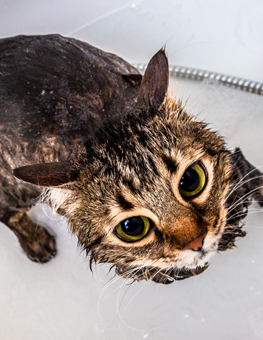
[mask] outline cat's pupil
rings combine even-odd
[[[136,236],[141,235],[144,229],[144,222],[142,218],[140,217],[132,217],[121,222],[121,227],[124,233],[130,236]]]
[[[190,192],[194,191],[198,188],[200,181],[199,175],[196,170],[195,170],[191,167],[189,167],[185,172],[181,179],[180,183],[180,187],[183,191]]]

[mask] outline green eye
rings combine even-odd
[[[187,168],[182,177],[180,181],[179,188],[179,190],[183,198],[191,198],[195,197],[200,194],[203,190],[206,184],[207,180],[206,170],[202,164],[200,163],[194,163],[194,164]]]
[[[137,217],[132,217],[125,220],[118,224],[115,228],[115,233],[118,237],[124,241],[131,242],[135,242],[141,240],[148,232],[150,228],[150,222],[148,218],[147,217],[139,216],[135,216]]]

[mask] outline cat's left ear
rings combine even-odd
[[[64,161],[66,162],[48,163],[44,163],[21,167],[13,170],[13,174],[19,179],[31,184],[46,187],[56,187],[75,181],[77,176],[70,172],[70,161]]]
[[[155,109],[155,110],[159,108],[165,99],[168,88],[169,82],[169,69],[168,60],[164,49],[161,49],[153,56],[149,62],[145,72],[143,76],[142,81],[137,99],[137,105],[140,107],[144,107],[148,110]]]

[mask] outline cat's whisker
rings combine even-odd
[[[253,177],[243,182],[243,181],[237,186],[234,187],[231,191],[226,198],[223,203],[224,204],[231,195],[238,189],[247,183],[251,181],[256,179],[261,178],[263,177],[263,174],[261,174],[261,175]],[[245,176],[246,177],[245,175],[243,178],[243,180]],[[255,168],[254,170],[256,170]]]
[[[262,186],[260,186],[249,191],[249,192],[245,194],[235,202],[234,201],[233,205],[228,208],[228,212],[230,212],[235,208],[237,207],[235,206],[239,206],[237,205],[241,203],[240,202],[242,203],[244,198],[246,198],[250,196],[253,192],[257,191],[262,188],[263,188],[263,184]]]
[[[258,169],[263,167],[263,165],[261,165],[256,168],[254,168],[251,170],[236,183],[233,189],[234,191],[236,187],[237,186],[248,176],[254,171],[256,171]],[[224,201],[225,202],[229,197],[232,193],[232,190],[227,196]],[[234,152],[237,153],[241,153],[241,150],[237,151],[239,152]],[[238,167],[241,168],[241,167],[242,166]]]
[[[130,287],[132,286],[130,285],[129,284],[125,292],[122,297],[121,302],[120,299],[121,290],[122,290],[125,285],[126,287],[125,281],[127,281],[131,278],[126,278],[121,289],[119,291],[116,303],[116,312],[118,316],[118,325],[121,331],[120,319],[121,320],[123,321],[120,313],[121,304]]]
[[[130,279],[126,278],[125,277],[123,285],[119,290],[117,299],[116,303],[116,307],[117,319],[118,327],[120,331],[123,336],[124,339],[125,337],[125,336],[122,329],[120,322],[121,318],[120,311],[118,306],[120,293],[122,290],[125,285],[126,287],[125,281],[127,281]],[[126,290],[123,296],[124,297],[131,286],[129,285]]]
[[[146,267],[147,269],[147,267],[149,268],[140,275],[137,277],[139,278],[144,276],[154,268],[158,268],[160,267],[156,267],[154,264],[159,260],[155,260],[154,262],[151,262],[151,264],[146,264],[140,267],[142,268],[139,269]]]
[[[170,268],[169,268],[165,270],[165,274],[164,272],[162,272],[163,280],[162,278],[161,283],[164,284],[164,283],[167,278],[172,279],[175,281],[172,277],[169,276],[168,271],[171,273],[172,269]]]
[[[252,173],[252,172],[257,170],[258,168],[263,167],[263,165],[261,166],[260,166],[256,168],[255,168],[250,171],[238,181],[235,185],[231,190],[230,192],[226,197],[223,202],[223,205],[227,200],[231,195],[232,195],[234,191],[238,189],[238,188],[251,180],[255,179],[260,178],[263,176],[263,174],[258,176],[256,176],[252,178],[247,180],[248,181],[243,182],[244,179]]]
[[[173,267],[169,268],[166,270],[166,274],[162,274],[175,282],[176,281],[175,278],[174,279],[171,275],[170,277],[171,272],[175,269]],[[164,281],[163,282],[164,284]]]
[[[233,217],[234,217],[239,214],[243,214],[248,213],[251,211],[259,211],[259,212],[263,210],[260,207],[258,208],[255,207],[255,208],[251,210],[250,208],[248,209],[249,208],[245,208],[242,210],[237,211],[231,214],[232,215],[227,214],[225,219],[222,222],[226,221]],[[237,205],[237,206],[242,204],[243,203],[247,201],[245,201],[243,202],[242,200],[242,202]]]
[[[106,281],[108,282],[104,285],[99,297],[99,301],[100,299],[106,290],[113,284],[122,278],[122,277],[117,275],[116,273],[109,281]],[[102,301],[101,299],[101,302],[105,300],[112,292],[110,294],[106,296]]]
[[[124,323],[125,323],[122,318],[120,312],[121,304],[127,292],[130,287],[131,286],[129,286],[126,291],[121,300],[119,304],[120,294],[121,290],[119,291],[117,300],[116,305],[116,310],[118,314],[119,319],[118,320],[118,324],[120,328],[121,329],[119,321],[120,320]],[[145,264],[138,267],[135,267],[134,269],[130,271],[130,275],[127,279],[127,270],[124,274],[126,278],[127,282],[131,277],[131,276],[135,274],[143,268],[148,266],[148,264]],[[126,306],[123,312],[124,313],[128,305],[126,305]],[[123,284],[123,287],[126,286],[125,281]],[[139,276],[138,276],[136,277],[141,277]],[[129,327],[128,324],[127,326]],[[147,284],[147,281],[146,282]]]
[[[119,289],[119,287],[115,289],[111,292],[102,300],[102,297],[104,293],[111,284],[119,280],[120,278],[121,280],[121,277],[117,277],[117,279],[111,281],[114,281],[112,282],[110,281],[102,290],[98,298],[97,307],[97,309],[98,315],[104,327],[106,328],[106,324],[105,326],[103,319],[101,315],[100,308],[100,304],[111,294],[118,289]]]
[[[119,318],[122,322],[122,323],[128,327],[133,330],[140,331],[145,331],[145,329],[136,329],[127,324],[123,319],[123,316],[127,308],[135,297],[144,287],[148,282],[147,280],[137,291],[131,298],[127,304],[122,312],[122,317],[120,313],[119,314]],[[160,273],[162,269],[160,269],[151,277],[154,277]],[[147,266],[149,266],[148,264]],[[152,267],[152,264],[151,265]]]
[[[241,187],[245,184],[251,181],[256,179],[261,178],[263,177],[263,174],[258,175],[250,178],[245,181],[243,181],[245,177],[247,177],[248,174],[246,175],[239,181],[237,185],[236,184],[232,191],[229,195],[225,200],[227,200],[228,197],[236,190]],[[254,169],[250,172],[254,172],[252,171],[256,170],[258,169]]]
[[[130,278],[129,276],[129,278],[125,278],[124,285],[124,286],[128,286],[126,290],[126,291],[122,297],[123,298],[121,300],[119,305],[119,296],[120,292],[119,290],[116,306],[117,308],[116,309],[118,313],[118,315],[120,314],[120,310],[122,302],[129,289],[131,286],[131,284],[125,282],[125,281],[129,282]]]
[[[121,282],[123,283],[108,294],[102,299],[103,294],[104,294],[109,287],[116,282],[123,279],[127,273],[126,271],[123,275],[119,275],[115,274],[104,286],[98,298],[97,309],[100,319],[104,326],[105,326],[103,320],[101,316],[100,309],[100,304],[105,300],[113,293],[117,290],[119,290],[124,284],[125,286],[125,282]],[[132,273],[138,268],[134,268],[127,272],[130,273],[132,276]],[[127,281],[129,279],[128,277]]]
[[[248,216],[249,215],[254,213],[258,213],[263,212],[263,210],[259,209],[255,210],[253,210],[246,212],[238,212],[230,216],[225,220],[222,222],[228,221],[234,217]]]
[[[146,267],[150,268],[148,269],[141,274],[142,275],[136,276],[135,280],[137,277],[137,279],[141,277],[142,276],[143,276],[148,272],[154,268],[155,268],[154,263],[155,263],[159,260],[155,260],[154,262],[149,265],[148,263],[141,265],[137,267],[136,268],[136,272],[130,273],[132,274],[136,273],[135,274],[143,268],[148,268]]]
[[[237,206],[244,203],[248,204],[251,203],[251,200],[248,196],[247,200],[245,199],[241,202],[239,202]],[[233,206],[234,208],[234,206],[236,202],[235,202],[228,208],[232,209]],[[258,200],[255,202],[263,202],[263,201],[258,201]]]
[[[109,288],[110,285],[114,283],[120,279],[126,278],[125,277],[125,275],[129,274],[135,271],[136,270],[138,269],[136,268],[132,268],[132,269],[122,274],[118,274],[117,276],[116,272],[111,279],[110,277],[110,280],[106,282],[106,283],[103,288],[104,290],[104,291],[108,288]],[[122,260],[118,261],[117,260],[116,264],[122,261]],[[102,290],[102,294],[104,293]]]
[[[178,275],[181,269],[182,268],[174,268],[176,276]]]
[[[231,207],[231,210],[227,212],[226,216],[229,216],[229,213],[231,213],[231,211],[235,210],[238,206],[244,204],[244,203],[249,204],[251,203],[251,200],[245,200],[240,202],[236,205],[233,204]],[[241,212],[242,211],[238,211],[237,213]],[[246,206],[245,209],[247,209]]]
[[[118,324],[120,328],[120,321],[126,326],[130,329],[134,330],[135,331],[144,331],[146,330],[142,329],[135,328],[131,326],[124,321],[123,317],[122,314],[123,315],[128,306],[135,297],[145,286],[148,282],[147,281],[143,283],[137,291],[132,297],[127,304],[124,310],[121,315],[120,311],[118,314]]]

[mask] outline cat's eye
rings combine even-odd
[[[143,216],[135,216],[137,217],[132,217],[125,220],[124,220],[115,227],[115,233],[118,237],[124,241],[129,242],[135,242],[140,240],[147,235],[148,232],[150,228],[150,222],[148,218]]]
[[[201,163],[197,162],[188,167],[184,173],[180,181],[179,186],[179,190],[183,198],[189,199],[195,197],[201,193],[205,187],[207,180],[207,175],[205,167]]]

